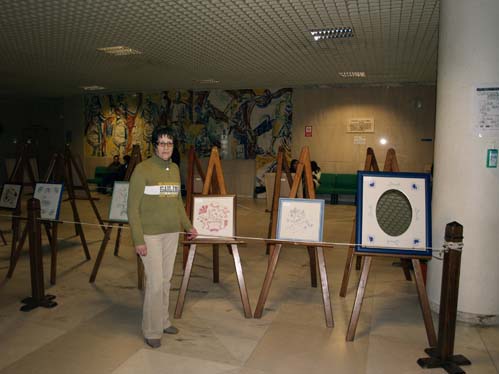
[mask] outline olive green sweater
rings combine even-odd
[[[192,225],[186,215],[181,195],[180,175],[178,166],[170,160],[165,161],[154,154],[152,157],[138,164],[134,170],[130,180],[128,199],[128,218],[132,233],[132,238],[135,246],[144,244],[144,234],[149,235],[178,232],[182,228],[187,231],[191,229]]]

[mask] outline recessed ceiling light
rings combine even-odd
[[[82,86],[79,88],[83,88],[81,89],[89,91],[102,90],[106,88],[101,86],[95,85],[91,86]]]
[[[215,84],[220,83],[220,81],[215,79],[202,79],[198,80],[194,80],[193,82],[199,84]]]
[[[111,46],[113,47],[109,47],[97,48],[98,51],[102,52],[116,56],[122,56],[139,54],[143,53],[139,51],[126,46]]]
[[[337,28],[315,29],[310,31],[311,34],[315,41],[323,40],[327,39],[346,38],[353,37],[353,29],[350,27],[335,27]]]
[[[364,78],[366,77],[366,73],[365,72],[353,71],[351,72],[340,72],[338,73],[341,77],[346,78]]]

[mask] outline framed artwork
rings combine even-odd
[[[115,181],[113,189],[112,196],[109,213],[109,220],[112,221],[128,223],[127,206],[129,187],[129,182],[125,181]]]
[[[192,221],[194,226],[198,232],[198,238],[210,238],[214,236],[227,237],[232,237],[236,234],[235,223],[235,195],[216,196],[204,195],[202,196],[194,196],[193,207],[193,217]]]
[[[364,252],[388,254],[400,254],[416,256],[431,256],[431,249],[425,249],[431,246],[431,216],[429,182],[429,174],[413,173],[372,172],[363,171],[358,173],[358,200],[356,216],[356,243],[361,244],[355,248],[357,252]]]
[[[54,220],[59,220],[60,207],[62,198],[63,186],[62,184],[48,183],[36,183],[35,188],[34,196],[33,197],[40,200],[41,218],[45,219]]]
[[[20,198],[22,189],[22,184],[4,184],[0,198],[0,208],[12,209],[16,208]]]
[[[307,242],[323,242],[324,200],[320,199],[279,198],[276,239],[281,240],[289,240]]]

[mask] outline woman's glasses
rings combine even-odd
[[[174,144],[173,142],[160,142],[156,144],[158,145],[156,146],[163,148],[173,148]]]

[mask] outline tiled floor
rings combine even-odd
[[[335,327],[329,330],[325,324],[320,288],[311,288],[306,249],[299,247],[284,247],[262,319],[244,319],[232,261],[227,251],[221,250],[220,284],[211,283],[211,249],[202,246],[198,251],[182,318],[174,321],[181,333],[163,337],[161,349],[153,350],[144,345],[140,330],[142,294],[136,287],[136,263],[128,231],[124,235],[119,257],[114,257],[109,246],[95,284],[89,284],[88,279],[103,235],[98,227],[86,226],[85,233],[90,244],[92,261],[85,261],[82,249],[71,225],[63,224],[60,231],[60,246],[57,285],[46,289],[47,293],[56,295],[59,305],[53,309],[39,308],[28,313],[19,312],[20,299],[30,295],[29,263],[26,249],[11,280],[3,280],[7,271],[10,248],[0,245],[0,373],[116,373],[234,373],[244,374],[311,373],[356,373],[383,374],[444,373],[442,369],[422,370],[415,361],[424,355],[427,341],[414,284],[404,280],[401,269],[393,266],[391,259],[374,259],[355,341],[345,342],[346,329],[349,321],[358,274],[354,272],[346,299],[338,296],[347,248],[327,249],[326,259]],[[458,323],[455,352],[469,357],[473,364],[465,369],[467,373],[499,373],[499,327],[481,328]],[[250,242],[240,249],[251,305],[255,308],[268,261],[262,242]],[[265,200],[239,199],[238,204],[238,233],[245,236],[266,237],[269,214],[265,212]],[[326,204],[325,241],[349,242],[354,206]],[[174,274],[171,308],[173,313],[182,274],[180,250]],[[88,202],[78,201],[81,217],[84,222],[96,222]],[[104,217],[108,211],[109,197],[101,197],[97,204]],[[63,203],[61,219],[71,219],[69,204]],[[48,282],[49,255],[45,246],[45,276]],[[0,227],[7,229],[10,223],[0,216]]]

